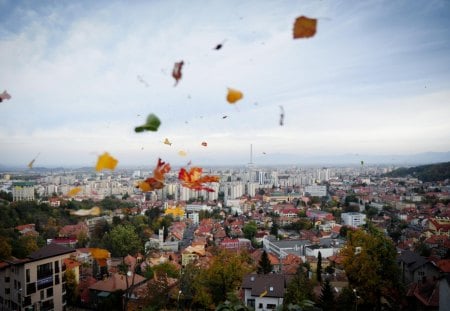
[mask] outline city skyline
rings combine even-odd
[[[127,4],[117,1],[63,3],[2,0],[0,5],[0,92],[6,89],[12,97],[0,103],[0,165],[25,167],[34,158],[36,167],[94,166],[98,156],[106,151],[119,160],[118,167],[145,165],[152,169],[159,157],[172,164],[246,165],[249,161],[249,151],[252,144],[254,163],[264,165],[311,163],[309,159],[325,164],[334,158],[345,158],[348,164],[379,157],[397,163],[415,155],[431,152],[450,160],[450,8],[449,1],[348,1],[252,1],[244,3],[237,1],[215,1],[205,5],[199,1],[156,1]],[[302,15],[318,19],[317,33],[310,39],[292,39],[292,29],[295,19]],[[162,121],[158,132],[134,133],[134,127],[143,124],[149,113],[155,113]],[[244,98],[232,105],[226,101],[227,87],[243,91]],[[184,61],[182,76],[176,86],[172,74],[174,62]],[[284,123],[280,124],[281,105],[284,111]],[[182,150],[188,153],[183,157],[177,153]],[[166,137],[173,145],[163,144]]]

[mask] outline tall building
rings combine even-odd
[[[348,212],[350,213],[343,213],[342,212],[341,217],[343,224],[349,226],[354,227],[358,227],[364,225],[366,222],[366,215],[362,213],[352,212]]]
[[[66,268],[64,264],[64,259],[70,258],[70,254],[76,251],[73,249],[55,244],[50,244],[29,255],[28,258],[11,261],[0,261],[0,309],[5,311],[14,310],[34,310],[38,311],[47,310],[64,310],[67,301],[64,275]]]
[[[12,187],[13,202],[14,201],[32,201],[35,199],[34,192],[34,183],[32,182],[13,182]]]

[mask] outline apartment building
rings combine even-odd
[[[29,310],[38,311],[65,310],[66,302],[65,282],[64,273],[66,269],[64,262],[75,250],[67,247],[55,244],[49,244],[34,252],[25,259],[16,259],[9,261],[0,261],[0,310],[5,311],[16,311]]]

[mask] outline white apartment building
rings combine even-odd
[[[66,295],[64,274],[65,270],[64,259],[69,258],[71,254],[76,250],[55,244],[49,244],[31,254],[25,259],[17,259],[13,261],[0,261],[0,309],[4,311],[17,310],[53,311],[65,310],[66,300]]]
[[[35,199],[34,190],[34,183],[30,182],[13,182],[12,187],[13,202],[14,201],[32,201]]]
[[[310,185],[305,187],[305,192],[310,194],[311,196],[322,197],[327,195],[327,188],[326,186],[314,185]]]
[[[366,224],[366,215],[362,213],[354,212],[350,212],[348,213],[343,213],[342,212],[341,217],[343,224],[349,226],[354,227],[358,227],[363,225]]]

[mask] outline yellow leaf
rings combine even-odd
[[[233,104],[239,100],[243,98],[243,93],[240,91],[235,89],[229,88],[228,87],[227,101],[231,104]]]
[[[170,139],[166,138],[165,139],[163,143],[167,145],[171,145],[172,143],[168,140]]]
[[[185,156],[188,154],[184,151],[182,150],[181,149],[178,153],[179,155],[184,157]]]
[[[78,194],[81,190],[81,188],[80,187],[76,187],[72,189],[66,194],[69,196],[74,196]]]
[[[119,161],[108,154],[110,153],[105,152],[103,155],[99,156],[96,167],[96,171],[100,171],[104,169],[107,169],[114,170],[118,162]]]
[[[314,19],[303,16],[299,16],[295,21],[293,31],[293,37],[294,39],[303,38],[308,38],[314,36],[316,32],[317,23],[317,19]]]

